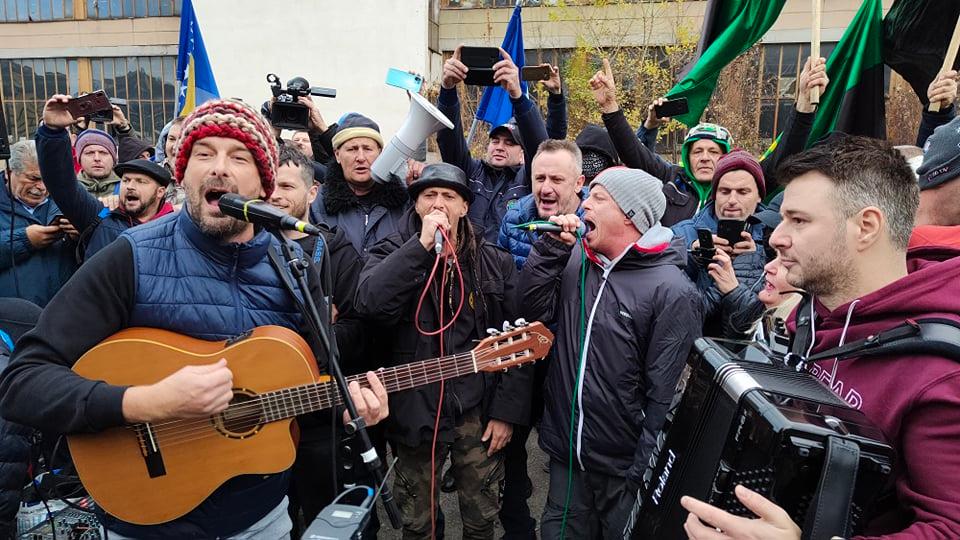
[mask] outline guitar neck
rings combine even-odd
[[[406,364],[390,368],[385,368],[375,371],[389,394],[461,376],[477,373],[476,357],[472,351],[458,354]],[[317,411],[342,404],[342,397],[335,381],[332,380],[294,387],[285,388],[258,395],[263,412],[264,421],[271,422]],[[365,374],[346,377],[348,384],[355,380],[362,387],[369,387]]]

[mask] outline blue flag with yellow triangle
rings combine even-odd
[[[197,106],[211,99],[219,98],[219,93],[210,63],[205,48],[196,16],[191,0],[183,0],[181,14],[177,69],[176,74],[179,86],[179,90],[177,102],[177,116],[186,116]]]

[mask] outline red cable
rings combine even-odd
[[[464,282],[462,272],[456,252],[456,248],[452,248],[454,266],[458,274],[460,289],[460,300],[456,311],[449,322],[445,326],[443,321],[444,305],[443,298],[446,285],[446,268],[447,257],[438,253],[433,267],[419,299],[415,315],[415,327],[421,335],[428,336],[439,335],[439,356],[444,356],[444,338],[443,333],[451,327],[459,317],[465,298]],[[441,275],[440,289],[438,294],[439,316],[439,328],[434,331],[425,331],[419,326],[420,315],[424,300],[429,291],[430,286],[436,276],[436,271],[442,259],[445,268]],[[445,385],[442,379],[440,385],[439,398],[434,426],[431,450],[431,476],[430,493],[431,521],[431,538],[436,539],[436,452],[439,424],[444,396]],[[445,229],[439,228],[446,245],[451,245]]]

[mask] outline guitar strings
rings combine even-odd
[[[217,431],[211,430],[213,416],[195,419],[182,419],[164,422],[151,426],[152,435],[158,439],[157,444],[168,446],[187,442],[208,436],[218,435]],[[342,402],[339,390],[333,382],[324,383],[311,383],[290,389],[313,387],[297,396],[285,396],[299,401],[302,408],[304,400],[319,405],[318,411]],[[229,421],[241,422],[250,419],[260,420],[265,416],[270,416],[270,408],[263,408],[264,399],[276,399],[270,395],[251,399],[230,409]],[[431,381],[431,375],[427,373],[414,375],[412,372],[405,376],[394,370],[387,372],[379,372],[379,376],[390,375],[391,380],[385,381],[384,385],[388,392],[395,391],[403,388],[400,384],[418,386]],[[450,356],[439,360],[439,374],[460,361],[472,357],[473,353],[469,352]],[[477,352],[476,359],[478,363],[487,361],[490,357],[502,355],[503,349],[490,348]],[[347,377],[348,382],[357,381],[363,387],[370,388],[364,374]],[[141,433],[145,430],[142,424],[127,426],[127,428]],[[279,404],[275,411],[287,410],[283,404]],[[201,437],[194,437],[196,433],[201,433]],[[461,375],[472,374],[472,370]],[[167,439],[161,439],[161,435],[165,435]]]
[[[176,423],[184,424],[173,427],[167,427],[162,430],[151,429],[153,435],[157,440],[156,444],[168,447],[174,445],[191,441],[210,436],[218,435],[218,431],[212,430],[212,416],[199,419],[193,419],[168,422],[167,424]],[[331,397],[326,389],[315,388],[310,390],[308,399],[318,400],[319,410],[329,407],[340,401],[339,391],[335,396]],[[252,405],[245,402],[234,411],[242,408],[255,410],[251,414],[247,413],[231,416],[231,420],[240,421],[247,419],[257,419],[258,423],[268,411],[256,405]],[[400,377],[405,383],[417,385],[430,381],[429,375],[425,374],[414,377]],[[384,384],[394,390],[398,389],[399,378],[394,383]],[[132,430],[142,431],[143,427],[133,426],[126,426]],[[168,438],[162,440],[159,436],[165,432],[168,434]],[[469,356],[469,352],[453,356]],[[450,357],[445,362],[449,364],[454,357]],[[296,415],[289,415],[290,419]]]
[[[180,419],[151,424],[151,430],[155,433],[161,433],[172,428],[178,429],[191,424],[208,424],[213,415],[200,418]],[[322,395],[329,395],[331,386],[336,387],[335,381],[330,380],[326,382],[315,382],[289,388],[288,390],[298,390],[303,393],[307,388],[305,397],[316,398]],[[231,412],[254,409],[258,411],[265,410],[260,407],[265,400],[277,399],[274,390],[237,404],[230,408]],[[411,376],[393,376],[393,381],[383,384],[388,391],[400,389],[398,385],[401,379],[405,382],[412,381],[421,383],[430,378],[427,373],[414,375],[411,372]],[[469,353],[463,353],[445,358],[442,363],[448,365],[439,367],[441,372],[452,364],[469,357]],[[363,373],[346,377],[348,383],[356,381],[363,387],[370,388]],[[127,425],[128,429],[135,429],[138,425]],[[335,397],[339,398],[339,391],[337,387]],[[377,375],[384,375],[383,371]]]

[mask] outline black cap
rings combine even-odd
[[[152,178],[162,186],[167,187],[172,182],[172,177],[169,171],[165,168],[151,161],[144,159],[137,159],[118,164],[114,169],[117,175],[121,176],[127,172],[134,172],[144,174]]]
[[[456,191],[469,203],[473,203],[473,193],[468,187],[466,175],[459,167],[446,163],[436,163],[425,166],[418,180],[412,183],[408,188],[408,194],[414,201],[423,190],[431,187],[439,187],[452,189]]]
[[[489,137],[493,137],[497,133],[504,130],[512,139],[517,144],[522,144],[522,140],[520,134],[518,125],[513,120],[495,127],[489,132]]]

